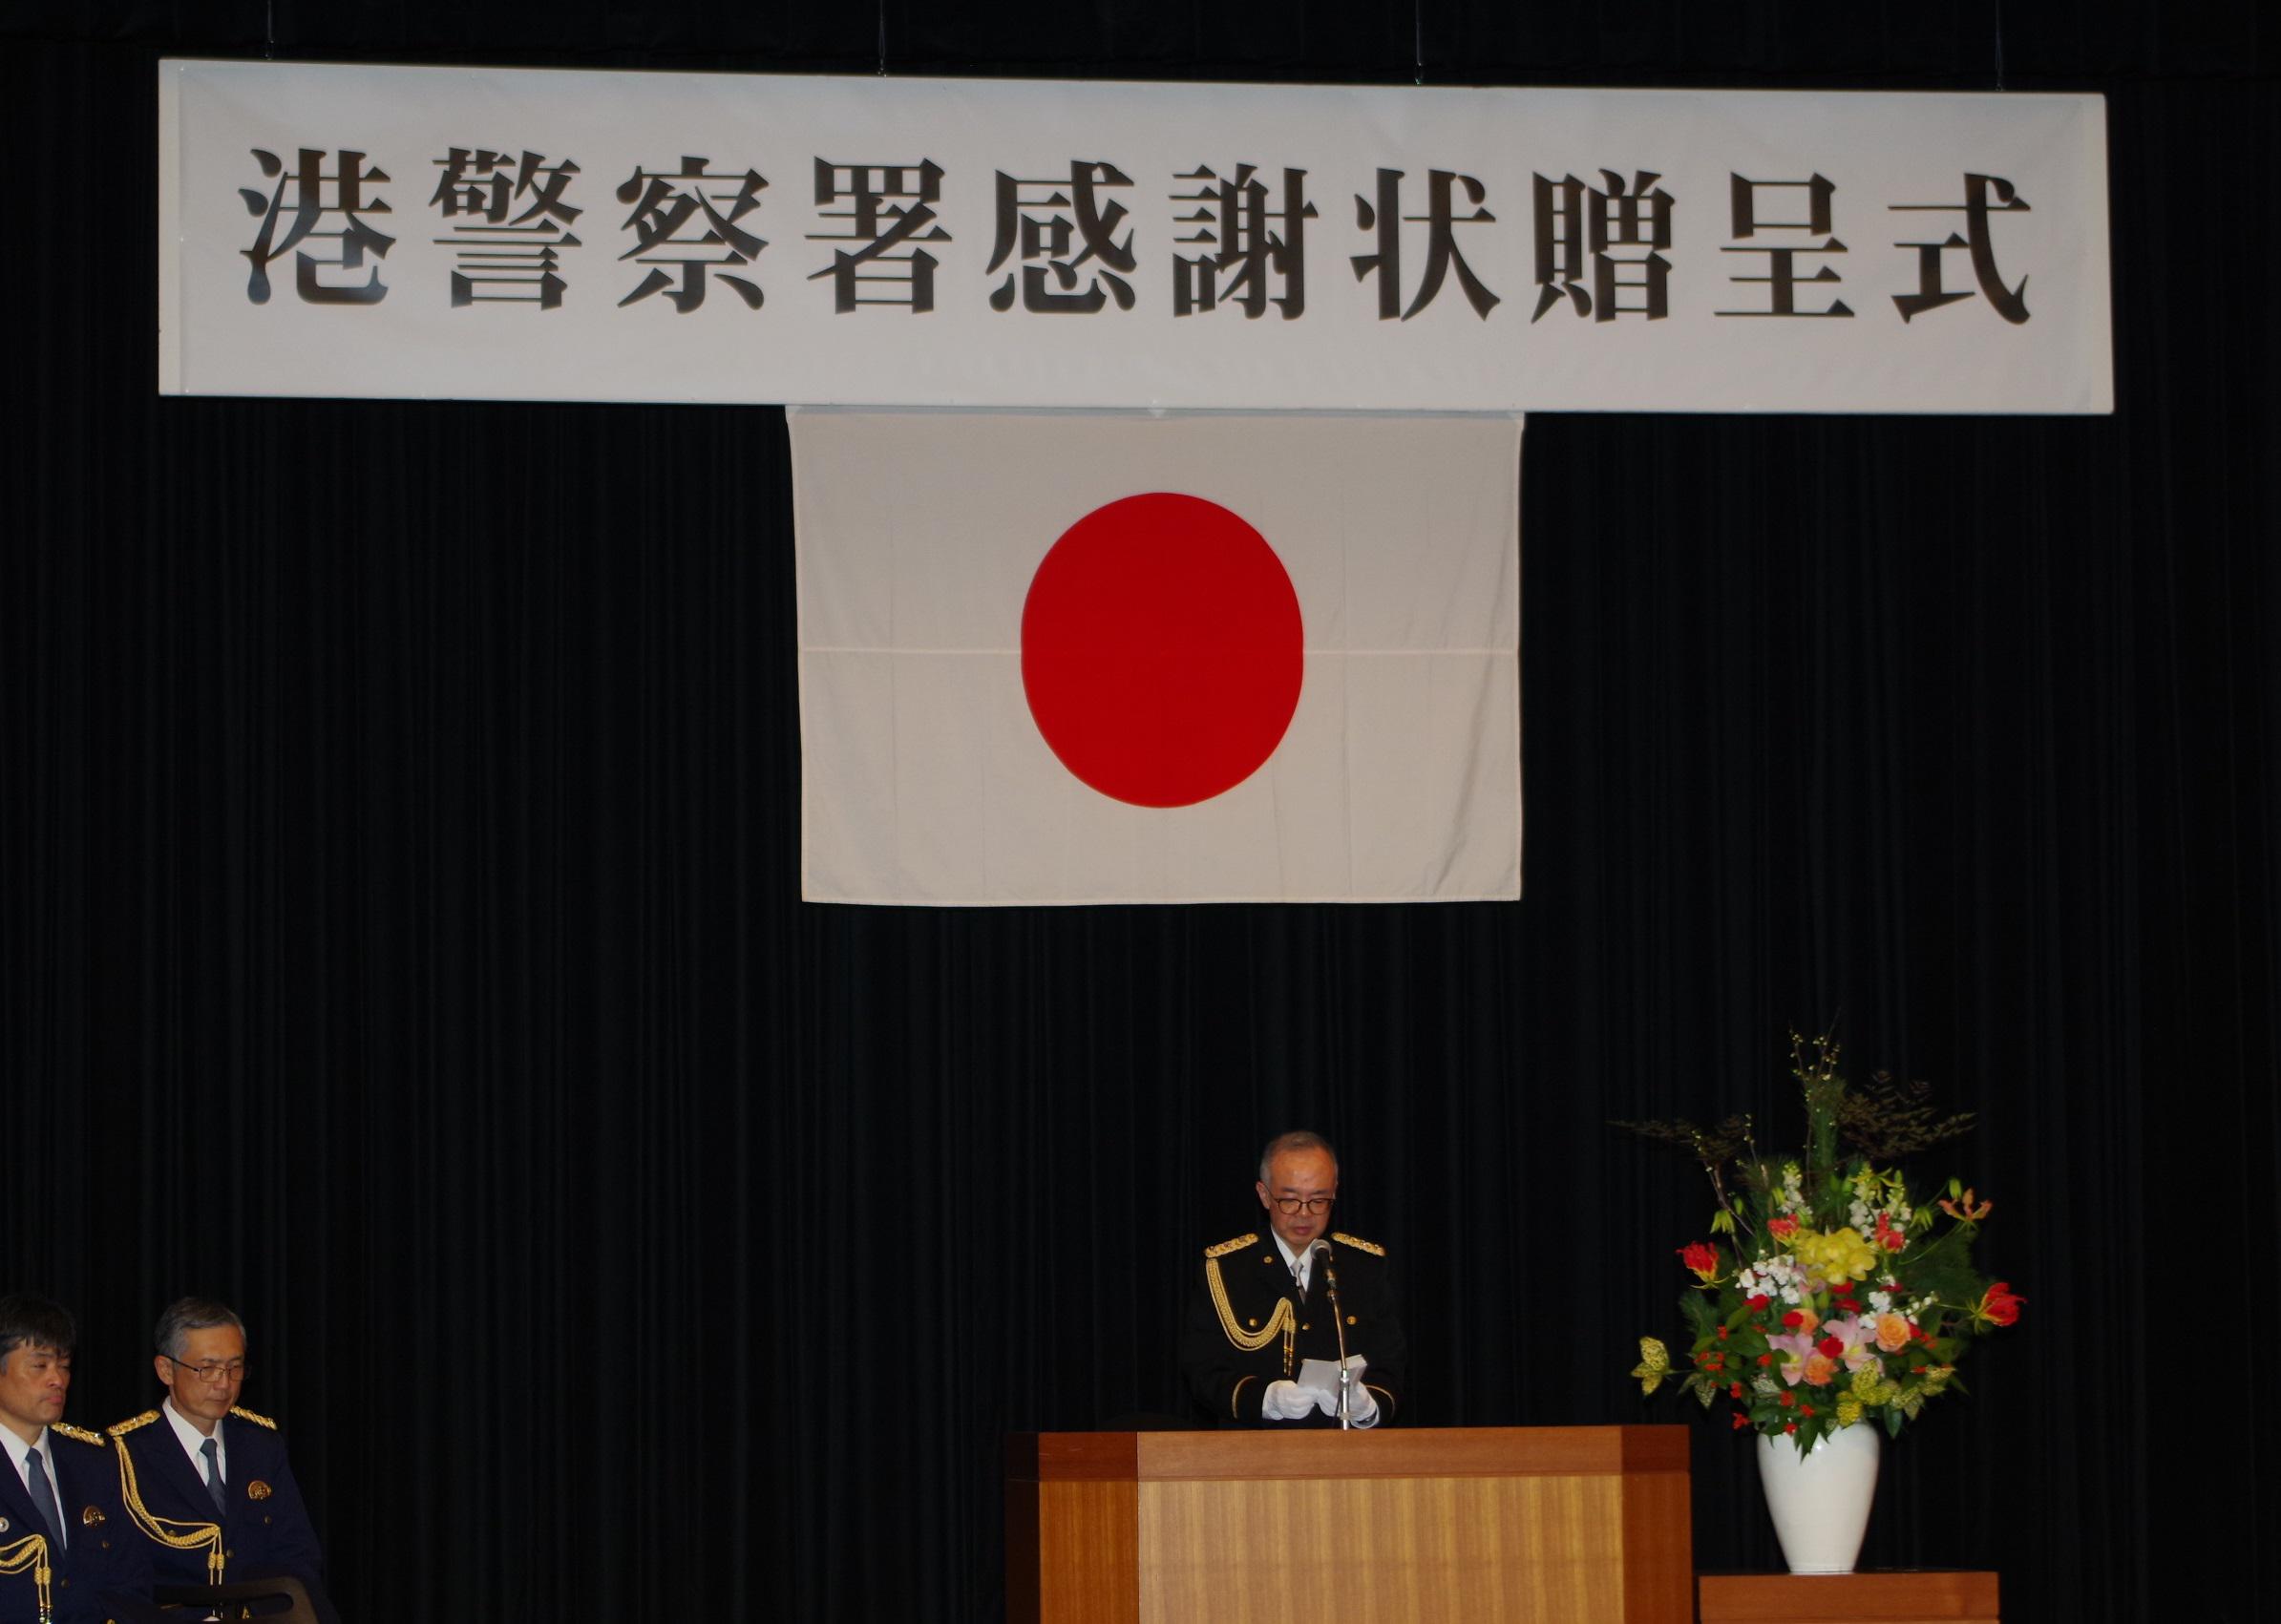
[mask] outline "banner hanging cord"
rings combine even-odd
[[[1999,93],[2006,91],[2003,36],[2003,13],[2001,4],[1999,0],[1994,9],[1994,33],[1996,88]]]
[[[887,71],[887,24],[884,0],[879,0],[876,18],[877,75],[883,77]]]
[[[1413,0],[1413,34],[1415,75],[1415,83],[1419,86],[1424,86],[1423,39],[1423,0]]]
[[[264,60],[274,60],[275,49],[274,15],[274,0],[265,0],[264,43]]]

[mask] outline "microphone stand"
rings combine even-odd
[[[1348,1365],[1343,1334],[1344,1318],[1341,1311],[1336,1274],[1332,1262],[1332,1249],[1328,1241],[1318,1239],[1314,1248],[1321,1261],[1337,1341],[1340,1384],[1337,1407],[1338,1420],[1341,1429],[1351,1429],[1350,1412],[1352,1373]]]

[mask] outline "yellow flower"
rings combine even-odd
[[[1631,1376],[1640,1381],[1643,1397],[1654,1393],[1669,1373],[1669,1355],[1665,1346],[1658,1339],[1641,1338],[1638,1342],[1642,1361],[1630,1372]]]
[[[1831,1284],[1841,1284],[1865,1277],[1879,1266],[1878,1254],[1858,1232],[1848,1226],[1827,1234],[1801,1231],[1792,1248],[1801,1264]]]
[[[1862,1420],[1863,1410],[1862,1402],[1850,1394],[1839,1398],[1836,1408],[1836,1416],[1840,1426],[1850,1426]]]

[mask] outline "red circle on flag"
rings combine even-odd
[[[1295,712],[1303,675],[1303,631],[1296,591],[1279,559],[1252,524],[1217,503],[1178,493],[1150,493],[1110,501],[1076,521],[1050,549],[1032,579],[1022,620],[1022,667],[1028,706],[1043,737],[1070,772],[1099,792],[1134,805],[1175,808],[1213,798],[1245,780],[1276,750]]]

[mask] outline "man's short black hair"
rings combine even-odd
[[[158,1318],[154,1332],[155,1352],[172,1359],[180,1356],[190,1332],[228,1326],[237,1330],[243,1339],[246,1334],[243,1320],[227,1306],[215,1299],[187,1296],[169,1305]]]
[[[51,1349],[60,1355],[70,1355],[75,1343],[75,1324],[70,1313],[61,1306],[43,1297],[21,1294],[12,1294],[0,1298],[0,1363],[19,1347]]]

